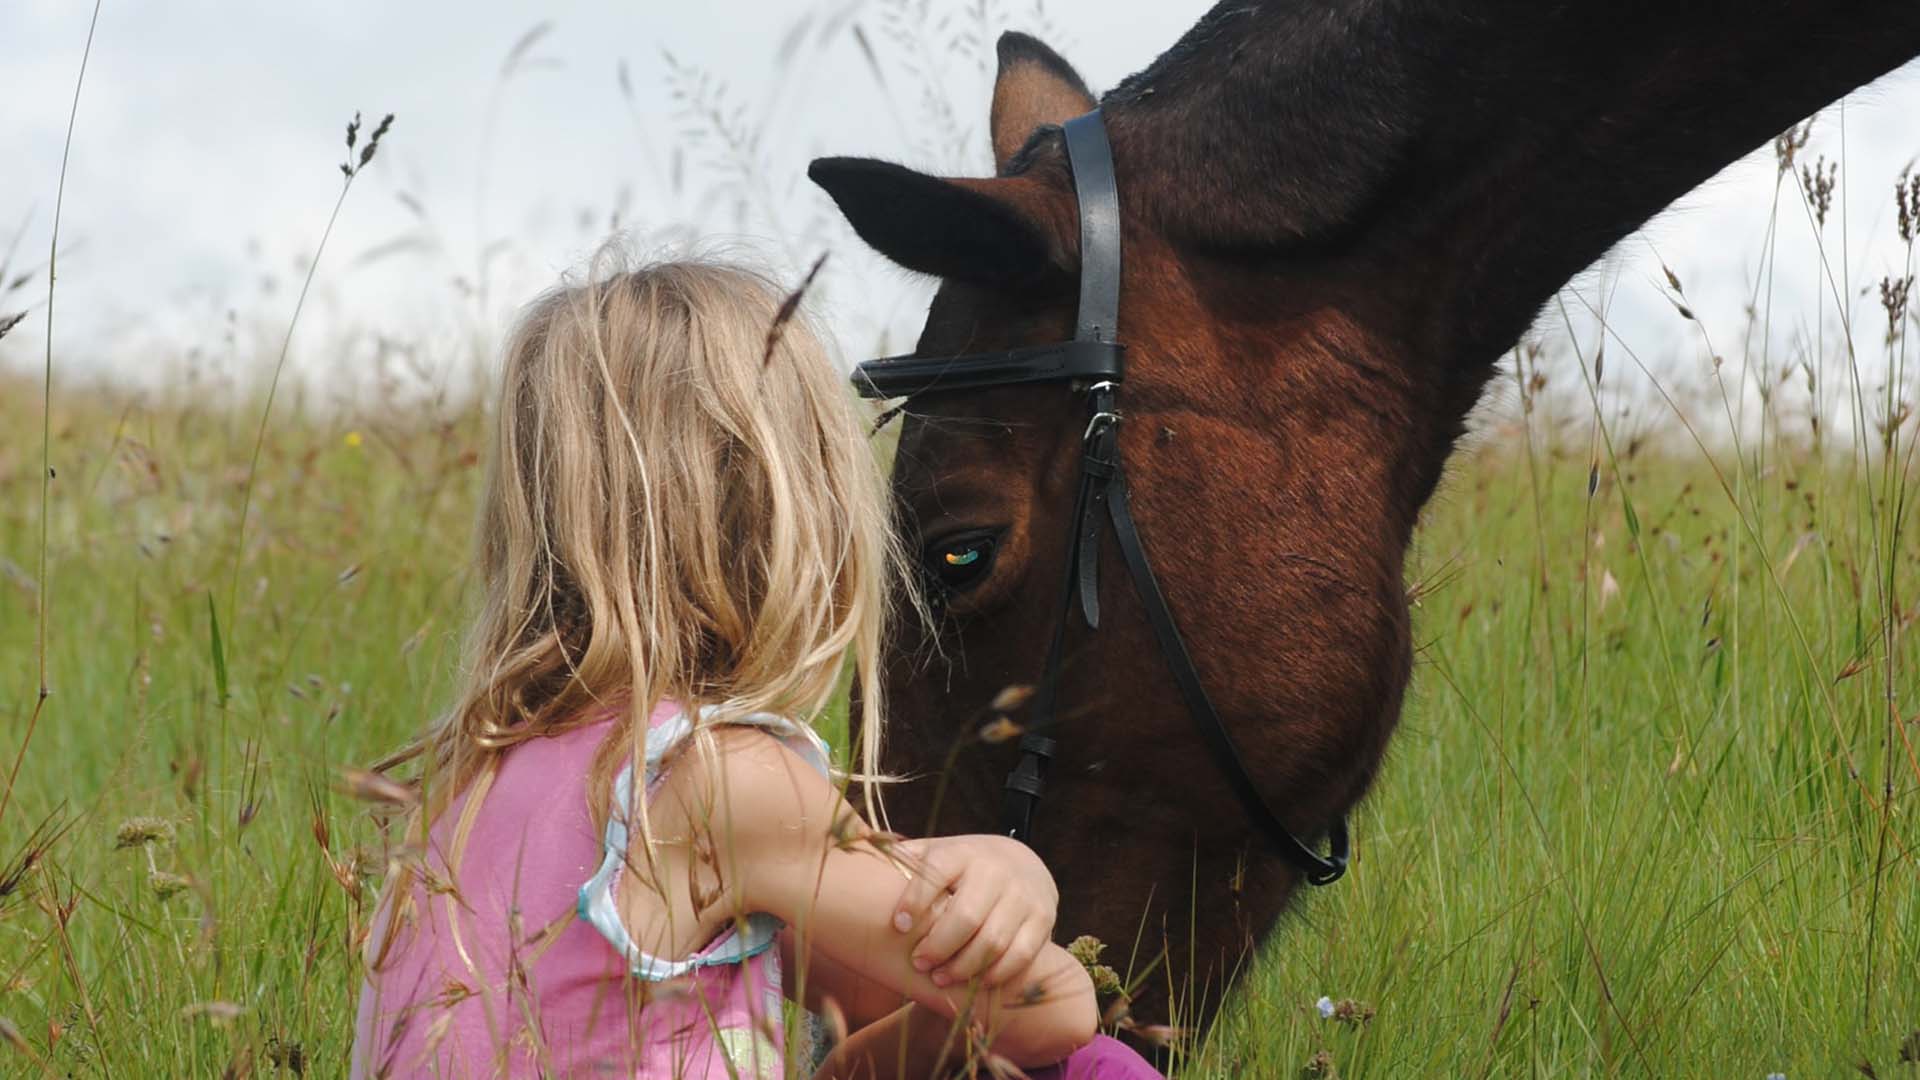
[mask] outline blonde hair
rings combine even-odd
[[[483,603],[467,637],[465,664],[453,705],[423,737],[382,765],[421,758],[422,816],[431,818],[516,744],[616,713],[588,786],[596,814],[604,819],[614,771],[637,750],[654,706],[671,699],[696,716],[710,705],[712,725],[758,711],[810,724],[830,702],[849,663],[861,693],[855,775],[878,778],[883,705],[878,674],[891,586],[905,582],[879,464],[866,442],[864,417],[807,318],[768,276],[738,266],[691,258],[628,268],[617,248],[597,255],[583,283],[564,283],[525,309],[506,347],[477,544]],[[884,819],[869,781],[868,813]]]

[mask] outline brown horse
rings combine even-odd
[[[1668,203],[1791,123],[1920,53],[1920,4],[1910,0],[1753,0],[1672,4],[1621,0],[1226,0],[1162,57],[1100,101],[1114,148],[1125,248],[1119,331],[1128,353],[1120,440],[1141,535],[1208,690],[1269,801],[1299,836],[1319,836],[1368,790],[1394,728],[1412,665],[1403,561],[1417,518],[1496,363],[1556,289]],[[1033,841],[1062,884],[1059,929],[1169,958],[1137,1011],[1163,1010],[1173,988],[1204,1024],[1223,984],[1284,907],[1299,877],[1254,831],[1184,709],[1107,533],[1098,632],[1073,624],[1060,691],[1059,749]],[[994,831],[1013,748],[969,739],[998,691],[1037,680],[1053,621],[1086,409],[1064,384],[917,396],[903,425],[893,483],[943,598],[936,641],[902,640],[890,665],[891,768],[928,777],[891,795],[895,822],[907,830]],[[1077,74],[1044,44],[1015,34],[1003,38],[990,124],[997,177],[945,180],[870,159],[822,159],[810,170],[869,244],[905,267],[941,277],[917,351],[931,358],[1070,338],[1078,267],[1077,205],[1058,124],[1097,105]],[[936,823],[934,774],[957,740],[973,747],[954,764]]]

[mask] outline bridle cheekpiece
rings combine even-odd
[[[1350,841],[1344,815],[1328,829],[1329,853],[1323,856],[1298,838],[1278,819],[1247,771],[1241,753],[1209,699],[1148,560],[1131,512],[1127,485],[1119,456],[1116,394],[1124,375],[1125,347],[1116,340],[1121,271],[1121,221],[1112,151],[1099,110],[1069,121],[1062,127],[1079,206],[1081,273],[1075,335],[1072,341],[989,352],[929,358],[906,355],[859,364],[852,378],[862,397],[884,399],[1030,383],[1068,381],[1087,395],[1089,418],[1082,439],[1080,469],[1064,571],[1063,597],[1041,679],[1029,707],[1030,721],[1020,741],[1021,758],[1004,783],[1003,824],[1010,836],[1029,841],[1034,811],[1044,792],[1048,770],[1057,750],[1054,708],[1068,625],[1076,601],[1090,631],[1099,627],[1098,572],[1102,516],[1109,521],[1137,593],[1179,691],[1223,773],[1254,824],[1283,857],[1315,885],[1331,884],[1346,872]]]

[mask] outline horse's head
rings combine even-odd
[[[1415,521],[1496,362],[1560,285],[1670,201],[1808,112],[1920,53],[1920,4],[1878,0],[1782,0],[1730,19],[1720,5],[1236,0],[1219,4],[1168,52],[1101,101],[1118,174],[1124,253],[1118,333],[1128,352],[1119,439],[1140,531],[1203,682],[1269,802],[1296,834],[1317,834],[1365,791],[1397,717],[1411,657],[1402,565]],[[1058,700],[1060,749],[1035,842],[1062,882],[1061,930],[1172,948],[1173,987],[1225,964],[1278,914],[1297,876],[1257,835],[1196,732],[1104,529],[1098,632],[1071,624]],[[1037,679],[1059,611],[1085,406],[1069,386],[1044,384],[918,396],[901,430],[893,483],[943,608],[935,641],[902,640],[890,666],[895,771],[927,775],[962,743],[936,826],[943,831],[996,829],[1000,783],[1016,751],[970,737],[998,691]],[[997,176],[944,180],[873,160],[823,159],[811,170],[867,242],[903,266],[942,278],[917,349],[926,358],[1065,340],[1073,330],[1079,268],[1078,208],[1060,124],[1096,105],[1074,71],[1037,41],[1003,38],[990,126]],[[903,826],[925,828],[940,785],[929,779],[892,796]]]
[[[1124,263],[1119,334],[1128,352],[1119,440],[1145,545],[1208,691],[1270,799],[1297,834],[1316,836],[1365,789],[1393,722],[1410,663],[1400,560],[1419,494],[1389,445],[1391,431],[1420,423],[1409,380],[1383,358],[1387,347],[1352,309],[1366,300],[1310,262],[1256,267],[1232,256],[1198,258],[1168,238],[1163,210],[1147,198],[1123,114],[1110,114],[1123,212]],[[925,775],[965,741],[937,821],[928,822],[935,782],[910,785],[892,798],[906,826],[992,831],[1012,747],[986,748],[970,738],[999,690],[1037,681],[1059,609],[1086,409],[1070,386],[1042,384],[920,395],[904,419],[894,471],[895,488],[939,610],[938,642],[901,641],[891,669],[892,766]],[[1037,844],[1071,894],[1099,882],[1099,896],[1070,896],[1068,915],[1090,927],[1138,926],[1156,886],[1182,881],[1210,894],[1240,887],[1276,897],[1291,885],[1284,867],[1257,860],[1242,870],[1251,828],[1178,695],[1105,529],[1099,632],[1071,623],[1058,699],[1060,756],[1037,820]],[[999,176],[945,180],[873,160],[823,159],[812,170],[865,240],[903,266],[942,278],[916,352],[936,357],[1065,340],[1073,335],[1079,271],[1079,212],[1059,124],[1095,107],[1080,78],[1044,45],[1014,34],[1003,40],[990,126]],[[1159,897],[1182,910],[1190,897]]]

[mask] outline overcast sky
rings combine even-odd
[[[576,263],[614,226],[630,229],[643,247],[672,236],[724,237],[793,277],[821,251],[833,251],[819,299],[848,356],[910,345],[929,289],[862,251],[803,173],[810,158],[860,152],[940,169],[987,173],[984,129],[993,40],[1002,29],[1038,31],[1075,62],[1098,92],[1150,61],[1210,5],[1198,0],[1129,4],[1122,19],[1111,0],[866,0],[674,3],[305,0],[246,5],[199,0],[106,0],[81,102],[66,195],[58,313],[61,369],[161,382],[176,378],[187,349],[206,367],[254,371],[277,347],[300,278],[339,191],[342,125],[356,111],[399,114],[379,160],[355,185],[322,263],[293,361],[309,383],[368,368],[376,335],[418,346],[421,366],[443,371],[497,331],[519,303]],[[1606,294],[1623,337],[1646,358],[1684,365],[1701,348],[1659,294],[1655,248],[1682,278],[1722,352],[1736,353],[1774,199],[1773,154],[1764,148],[1685,200],[1580,282],[1574,311]],[[66,118],[92,6],[83,0],[0,0],[0,249],[24,225],[14,270],[44,264]],[[1807,155],[1840,156],[1844,133],[1845,262],[1862,326],[1879,317],[1877,297],[1857,293],[1899,266],[1887,191],[1920,146],[1920,69],[1910,67],[1820,117]],[[1771,321],[1782,349],[1814,325],[1820,286],[1806,217],[1791,191],[1781,210]],[[36,369],[43,330],[37,316],[0,343],[0,367]],[[42,282],[0,298],[0,315],[39,304]],[[1841,228],[1828,225],[1829,253],[1839,262]]]

